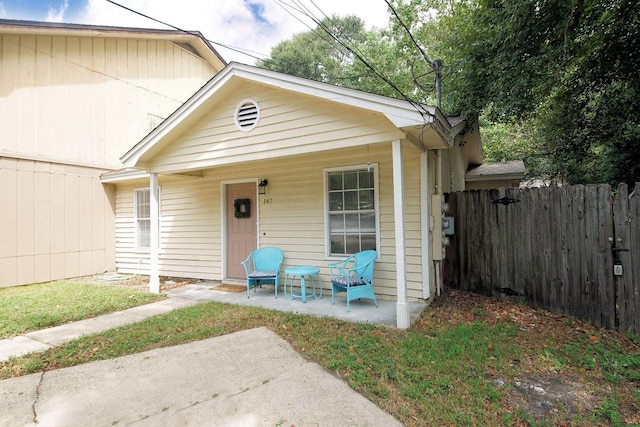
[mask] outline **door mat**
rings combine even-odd
[[[224,284],[213,287],[209,289],[219,291],[235,292],[239,292],[246,291],[247,289],[246,284],[245,286],[239,285],[227,284]]]

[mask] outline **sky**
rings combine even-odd
[[[281,41],[289,39],[295,34],[315,26],[310,20],[294,10],[295,5],[303,5],[321,19],[325,15],[355,15],[363,19],[368,28],[386,26],[388,19],[387,7],[384,0],[113,0],[119,4],[182,29],[200,31],[214,46],[227,62],[235,61],[253,65],[257,58],[266,58],[274,46]],[[171,29],[104,0],[0,0],[0,19],[28,20],[130,27],[157,28]],[[220,44],[250,52],[249,56],[224,48]]]

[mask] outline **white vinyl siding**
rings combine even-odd
[[[209,279],[219,279],[221,269],[218,261],[221,257],[220,242],[220,214],[217,203],[219,196],[217,189],[220,184],[208,178],[181,178],[160,176],[161,191],[160,214],[160,245],[159,252],[160,274],[164,276]],[[135,204],[135,188],[140,188],[143,180],[134,186],[128,185],[118,185],[116,197],[116,267],[119,272],[134,274],[149,274],[149,251],[141,252],[136,249]]]
[[[326,172],[331,170],[366,169],[369,162],[375,180],[376,247],[380,256],[374,271],[376,292],[380,297],[394,298],[397,293],[392,141],[405,138],[404,134],[379,115],[325,101],[253,84],[244,84],[223,89],[224,97],[214,98],[208,112],[201,117],[189,117],[187,129],[168,144],[157,146],[149,165],[151,171],[158,174],[162,188],[159,265],[160,275],[215,280],[222,280],[225,258],[224,199],[221,192],[224,183],[268,179],[267,194],[258,196],[255,210],[258,223],[258,246],[277,246],[285,252],[283,269],[290,266],[313,265],[321,268],[321,277],[326,287],[329,281],[327,264],[339,257],[328,256]],[[410,142],[403,141],[407,294],[408,298],[422,298],[422,237],[420,229],[422,211],[420,205],[420,158],[422,151]],[[148,271],[148,258],[134,253],[132,224],[133,206],[131,186],[122,190],[118,185],[118,270],[124,272]],[[261,111],[259,124],[250,132],[241,132],[235,127],[234,114],[239,101],[250,98],[259,103]],[[198,171],[202,176],[170,176],[176,171]]]
[[[202,177],[160,175],[162,190],[159,263],[161,276],[197,278],[208,280],[221,280],[224,257],[224,232],[222,183],[251,179],[268,178],[267,194],[258,196],[255,210],[259,228],[258,246],[279,246],[285,253],[283,269],[290,266],[315,265],[321,269],[321,278],[326,287],[329,281],[327,264],[336,258],[326,256],[326,190],[324,183],[327,170],[345,169],[355,165],[366,170],[366,164],[370,159],[372,172],[375,164],[378,220],[379,260],[375,266],[376,293],[381,297],[392,298],[396,296],[395,247],[391,142],[375,145],[331,151],[313,155],[288,157],[204,170]],[[407,142],[403,154],[405,166],[405,219],[407,250],[407,294],[409,298],[422,298],[422,290],[419,188],[419,165],[420,151]],[[117,200],[117,267],[120,272],[148,274],[148,254],[136,253],[134,245],[133,208],[133,189],[142,187],[145,183],[141,181],[136,185],[118,185]]]
[[[328,239],[326,243],[328,250],[328,256],[341,256],[350,255],[360,251],[370,249],[379,250],[377,243],[378,228],[375,178],[378,168],[369,166],[362,168],[354,168],[326,171],[327,205],[327,219]]]
[[[197,121],[177,140],[171,142],[171,149],[160,152],[150,161],[151,172],[158,173],[177,170],[200,169],[289,156],[325,152],[332,150],[385,142],[404,138],[404,133],[400,131],[380,114],[372,113],[363,114],[356,109],[302,95],[293,95],[285,91],[262,87],[254,84],[246,84],[238,88],[234,95],[219,100],[215,97],[209,101],[220,105]],[[249,133],[241,131],[236,127],[234,118],[238,99],[254,99],[260,105],[260,122]]]

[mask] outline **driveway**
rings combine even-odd
[[[211,426],[400,426],[399,422],[315,363],[307,361],[291,348],[288,343],[266,328],[258,328],[196,342],[83,365],[0,381],[0,425],[91,426]]]

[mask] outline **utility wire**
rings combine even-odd
[[[293,1],[297,4],[299,8],[295,8],[289,4],[279,1],[279,2],[301,13],[310,19],[333,40],[352,54],[379,78],[382,80],[401,96],[406,101],[423,116],[432,116],[432,114],[422,105],[413,100],[407,95],[392,81],[381,72],[376,69],[364,56],[356,47],[351,46],[345,41],[335,34],[317,17],[305,6],[294,0]],[[333,27],[339,29],[329,17],[328,19],[333,25]],[[302,11],[303,7],[307,12]]]
[[[413,43],[419,50],[423,57],[432,68],[434,67],[434,62],[430,60],[427,54],[416,40],[409,29],[390,2],[389,0],[384,0],[388,7],[394,15],[400,24],[404,29],[410,38]]]
[[[246,52],[248,51],[228,45],[213,41],[206,38],[200,33],[187,30],[181,28],[171,24],[152,17],[141,12],[135,10],[111,0],[105,0],[114,5],[133,13],[153,21],[169,27],[181,32],[201,38],[214,45],[216,45],[235,52],[248,56],[257,60],[261,61],[264,59]],[[266,57],[268,55],[263,55]]]
[[[336,35],[306,6],[299,1],[293,0],[293,5],[282,0],[275,0],[283,9],[313,31],[315,31],[319,28],[338,44],[344,48],[360,61],[379,78],[381,79],[395,91],[423,116],[433,116],[423,105],[413,100],[407,95],[394,83],[387,77],[376,69],[369,61],[365,59],[363,54]],[[206,39],[201,33],[186,30],[158,19],[152,17],[111,0],[106,0],[107,2],[150,20],[167,26],[181,32],[198,37],[202,37],[210,43],[248,56],[260,61],[264,60],[263,59],[245,52],[237,48]],[[287,7],[309,18],[316,24],[317,28],[315,30],[295,16],[292,12],[287,11]],[[336,30],[340,32],[340,28],[312,1],[313,5],[323,14]],[[385,0],[390,9],[398,16],[387,0]]]
[[[388,7],[395,16],[398,21],[410,38],[413,43],[426,61],[431,67],[435,73],[435,80],[436,102],[437,107],[441,108],[441,94],[442,72],[442,60],[438,59],[432,61],[422,47],[416,40],[408,27],[401,18],[396,10],[392,5],[389,0],[384,0]],[[417,86],[422,87],[418,82],[414,74],[414,82]],[[412,75],[413,73],[413,65],[412,67]]]

